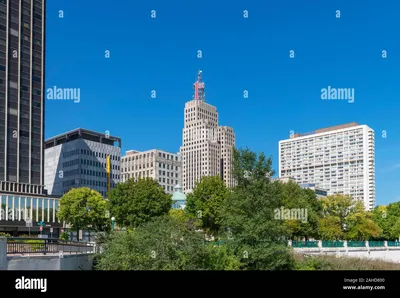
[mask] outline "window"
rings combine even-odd
[[[17,36],[18,38],[18,31],[11,28],[10,27],[10,31],[11,35]]]
[[[16,89],[18,89],[18,84],[15,82],[10,81],[9,84],[10,82],[10,87]]]

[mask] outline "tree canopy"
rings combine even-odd
[[[71,229],[77,231],[82,230],[107,231],[110,227],[110,220],[107,216],[107,203],[106,201],[99,192],[90,189],[86,187],[79,188],[74,188],[62,196],[60,200],[60,207],[57,214],[59,219],[71,225]]]
[[[329,196],[325,198],[321,199],[323,216],[320,220],[320,234],[323,240],[345,239],[350,240],[368,240],[372,238],[377,237],[382,234],[382,229],[372,220],[373,216],[371,212],[366,212],[362,202],[353,200],[350,196],[337,194]]]
[[[259,154],[254,153],[246,149],[234,149],[234,164],[233,173],[238,183],[229,196],[224,209],[224,225],[229,245],[233,247],[236,256],[240,257],[242,264],[242,269],[247,270],[271,270],[290,269],[295,265],[290,251],[287,247],[288,234],[282,222],[274,218],[274,210],[281,207],[282,203],[282,198],[279,185],[270,182],[269,174],[273,172],[271,167],[272,163],[271,158],[266,158],[263,153]]]
[[[225,203],[230,193],[223,181],[220,177],[208,176],[201,178],[201,181],[196,183],[194,191],[188,194],[185,211],[192,217],[198,219],[202,228],[211,234],[215,234],[219,232],[222,222],[222,214]]]
[[[138,180],[130,179],[123,183],[119,183],[109,194],[109,207],[111,216],[115,217],[115,221],[119,227],[130,227],[134,228],[149,221],[154,217],[155,217],[167,214],[171,208],[172,202],[171,195],[165,193],[165,192],[158,184],[158,182],[150,178],[139,178]]]
[[[400,235],[400,202],[378,207],[372,212],[367,212],[362,202],[354,200],[349,196],[338,194],[330,195],[324,198],[318,198],[313,190],[303,188],[295,182],[283,183],[279,181],[272,182],[272,159],[263,153],[256,153],[246,149],[233,149],[234,160],[232,174],[236,183],[234,187],[228,189],[220,177],[204,177],[196,183],[193,192],[188,194],[185,210],[171,209],[172,199],[158,184],[158,182],[149,178],[136,180],[131,179],[124,183],[119,184],[111,191],[109,200],[110,214],[115,217],[118,225],[129,228],[126,231],[109,235],[105,238],[104,251],[99,260],[98,269],[104,270],[284,270],[296,268],[293,250],[288,247],[288,240],[346,240],[397,239]]]
[[[193,226],[187,225],[183,227],[177,222],[166,216],[162,216],[142,225],[131,232],[122,232],[111,235],[104,247],[104,251],[100,256],[98,262],[97,269],[102,270],[231,270],[238,269],[240,265],[239,260],[231,253],[227,247],[215,247],[204,242],[204,235],[200,232],[196,232]]]
[[[384,206],[378,206],[374,209],[372,218],[375,223],[382,229],[382,234],[376,238],[380,239],[391,240],[395,240],[400,239],[400,202],[395,202]]]

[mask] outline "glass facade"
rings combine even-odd
[[[44,21],[45,0],[0,0],[0,181],[6,181],[3,191],[42,193],[43,177],[43,142],[44,96]]]
[[[54,223],[58,222],[56,215],[58,208],[59,204],[58,199],[54,198],[27,197],[15,195],[1,195],[0,220],[11,221],[25,221],[28,219],[32,219],[33,222],[45,221],[43,222],[47,223]]]

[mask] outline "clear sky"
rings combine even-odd
[[[203,79],[206,85],[206,101],[218,108],[220,124],[234,127],[238,147],[246,147],[272,156],[275,170],[278,171],[278,141],[289,137],[290,131],[304,132],[354,121],[371,127],[375,131],[376,149],[376,200],[378,205],[400,200],[400,87],[400,19],[397,14],[400,9],[400,1],[396,0],[282,0],[276,1],[258,0],[217,1],[171,0],[120,0],[116,1],[74,0],[47,1],[46,88],[80,88],[80,102],[53,100],[46,100],[46,138],[80,127],[112,134],[122,138],[123,152],[130,149],[145,150],[156,148],[178,153],[182,140],[184,103],[192,99],[194,82],[199,69],[203,70]],[[321,100],[321,89],[329,86],[336,88],[354,88],[355,96],[353,104],[343,100]],[[197,50],[202,50],[202,59],[197,58]],[[156,18],[151,18],[151,10],[156,10]],[[156,90],[156,98],[151,98],[151,90]],[[382,58],[382,50],[387,51],[387,58]],[[248,18],[244,18],[243,10],[248,10]],[[110,59],[105,57],[106,50],[110,51]],[[248,98],[243,97],[244,90],[248,90]],[[336,10],[340,10],[340,18],[336,18]],[[289,55],[291,50],[295,52],[292,60]]]

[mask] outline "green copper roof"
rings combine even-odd
[[[179,184],[174,187],[174,189],[175,191],[172,196],[172,200],[177,201],[179,201],[186,200],[186,196],[182,191],[182,189],[180,185]]]

